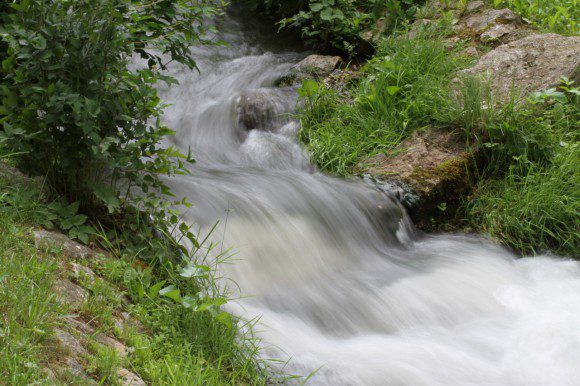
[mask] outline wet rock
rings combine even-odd
[[[531,92],[548,88],[556,85],[561,77],[565,76],[576,81],[580,81],[580,37],[576,36],[566,37],[555,34],[536,34],[499,47],[482,56],[476,66],[461,73],[469,75],[478,75],[488,79],[494,96],[499,101],[504,101],[511,93],[513,86],[524,95]]]
[[[482,12],[475,13],[463,19],[458,28],[460,29],[469,31],[470,33],[478,35],[499,24],[521,24],[521,18],[508,9],[487,9]]]
[[[297,101],[297,95],[294,90],[287,88],[263,88],[254,90],[244,91],[239,97],[236,104],[236,110],[238,117],[238,125],[242,133],[252,130],[272,131],[284,125],[289,120],[287,114],[291,112],[295,109]]]
[[[79,340],[70,333],[66,331],[59,329],[54,330],[57,341],[61,347],[65,348],[67,352],[76,357],[89,355],[88,353]]]
[[[338,56],[314,55],[310,55],[291,68],[288,74],[283,76],[274,83],[278,87],[294,86],[299,85],[304,79],[319,79],[327,76],[342,63],[342,59]]]
[[[86,358],[89,354],[88,351],[84,348],[79,339],[68,332],[60,329],[54,329],[55,337],[58,344],[68,354],[60,359],[57,368],[55,369],[57,373],[62,375],[68,372],[76,376],[89,381],[86,375],[84,366],[78,361],[82,358]]]
[[[463,52],[462,50],[462,55],[468,57],[473,58],[477,58],[479,55],[479,53],[476,47],[472,46],[467,47]]]
[[[66,319],[70,327],[76,331],[80,334],[82,334],[86,336],[92,335],[95,333],[95,329],[93,327],[86,323],[81,321],[74,317],[66,318]]]
[[[83,259],[95,255],[95,252],[89,248],[75,241],[60,233],[41,229],[34,231],[35,244],[37,248],[50,248],[54,247],[59,248],[69,257],[75,259]]]
[[[429,129],[422,132],[417,132],[388,154],[383,154],[373,157],[366,162],[365,170],[379,180],[387,182],[404,190],[410,190],[405,195],[413,198],[412,202],[406,202],[415,220],[424,220],[424,215],[431,212],[438,204],[449,199],[449,197],[457,197],[463,192],[467,191],[467,173],[469,161],[469,155],[466,151],[464,141],[459,136],[443,130]]]
[[[86,290],[79,286],[66,279],[57,279],[54,284],[54,288],[55,292],[59,295],[61,301],[69,306],[73,309],[77,310],[81,308],[88,294]]]
[[[343,60],[338,56],[310,55],[293,67],[293,70],[302,73],[319,76],[325,76],[331,73]]]
[[[120,368],[117,373],[121,381],[124,386],[147,386],[147,385],[140,377],[128,370],[123,368]]]

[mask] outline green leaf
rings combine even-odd
[[[387,92],[392,96],[396,94],[400,89],[400,87],[396,86],[390,86],[386,87]]]
[[[323,8],[323,4],[321,3],[311,3],[310,5],[310,9],[315,12],[318,12]]]
[[[177,302],[181,302],[181,297],[180,290],[174,285],[170,285],[160,290],[159,293],[161,295],[172,299],[176,301]]]
[[[160,294],[161,289],[166,282],[167,281],[163,280],[154,285],[149,289],[148,294],[149,298],[154,299]]]
[[[104,184],[98,184],[90,184],[92,191],[95,195],[98,198],[105,204],[107,208],[109,213],[114,213],[119,209],[121,205],[116,193],[111,187]]]
[[[181,276],[185,278],[207,278],[211,269],[207,266],[203,265],[193,265],[193,264],[186,267],[185,267],[181,270],[180,275]]]
[[[298,89],[298,93],[301,98],[311,98],[319,93],[320,88],[319,84],[315,81],[310,79],[305,79],[302,83],[301,87]]]

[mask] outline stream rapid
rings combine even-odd
[[[288,112],[296,102],[294,94],[274,89],[274,81],[307,55],[241,12],[231,11],[219,24],[220,36],[229,46],[199,46],[193,50],[200,72],[176,66],[170,69],[181,85],[159,90],[162,98],[172,105],[166,109],[165,123],[177,132],[170,142],[187,152],[190,147],[197,160],[190,175],[173,178],[169,183],[177,196],[186,196],[193,205],[185,219],[207,233],[219,219],[219,224],[210,237],[235,253],[229,263],[221,265],[221,273],[237,284],[229,288],[243,299],[230,302],[228,310],[246,319],[261,318],[254,329],[262,341],[262,356],[288,362],[282,371],[305,376],[317,370],[308,385],[526,385],[580,385],[580,267],[578,262],[549,256],[518,259],[507,250],[480,237],[457,234],[425,235],[415,231],[405,211],[392,194],[362,181],[333,178],[316,171],[297,141],[298,123],[280,121],[274,129],[245,131],[237,119],[240,95],[257,91],[270,95],[278,112]]]

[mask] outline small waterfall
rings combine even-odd
[[[196,47],[199,73],[175,66],[171,71],[181,84],[160,92],[170,106],[164,119],[178,134],[171,140],[186,151],[190,147],[198,161],[190,176],[181,176],[169,181],[176,194],[187,197],[194,204],[186,219],[208,231],[217,220],[222,220],[213,237],[235,251],[235,262],[222,266],[223,274],[238,284],[245,298],[230,304],[230,310],[247,318],[261,316],[257,331],[264,342],[263,356],[290,361],[284,371],[305,375],[318,370],[309,383],[317,385],[514,385],[579,385],[580,377],[580,264],[546,256],[518,260],[504,249],[478,237],[445,234],[430,236],[416,234],[403,208],[387,194],[363,182],[332,178],[314,170],[296,140],[297,124],[286,117],[269,124],[274,115],[291,110],[295,102],[289,90],[273,89],[274,82],[306,54],[286,48],[274,35],[249,26],[256,22],[233,12],[222,22],[221,33],[230,46]],[[239,116],[243,98],[265,98],[270,112],[249,111],[255,115],[244,123]]]

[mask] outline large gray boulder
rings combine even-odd
[[[567,37],[555,34],[535,34],[499,47],[482,56],[475,66],[462,72],[465,75],[478,75],[488,80],[493,94],[498,101],[505,101],[511,94],[512,88],[516,89],[524,96],[531,92],[549,88],[558,84],[559,79],[564,76],[576,81],[580,81],[580,36]]]
[[[263,88],[259,89],[245,91],[239,95],[236,105],[236,110],[238,118],[238,126],[243,136],[250,130],[273,131],[282,126],[289,121],[289,115],[296,108],[297,100],[297,95],[294,89],[287,88]]]

